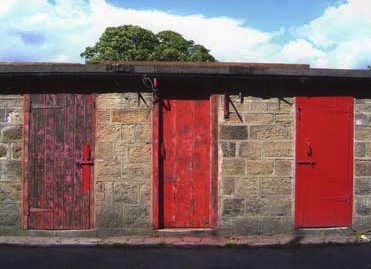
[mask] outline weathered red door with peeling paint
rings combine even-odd
[[[352,225],[352,187],[353,165],[353,97],[301,97],[296,99],[297,109],[296,156],[296,207],[295,222],[297,227],[339,227]]]
[[[162,138],[160,145],[160,227],[165,228],[203,228],[210,227],[210,200],[211,192],[210,188],[211,176],[211,133],[210,98],[206,97],[202,99],[177,99],[169,97],[162,99],[161,116],[161,126],[160,135]]]
[[[86,94],[33,94],[28,97],[28,107],[26,113],[28,117],[26,154],[26,162],[27,166],[25,171],[28,208],[26,208],[27,220],[27,229],[46,229],[50,230],[67,229],[87,229],[91,228],[90,211],[91,170],[92,170],[91,152],[94,146],[94,132],[93,128],[94,108],[94,96]]]

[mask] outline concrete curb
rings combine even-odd
[[[368,237],[362,238],[358,238],[355,236],[325,236],[296,238],[291,236],[256,236],[234,237],[192,237],[188,236],[178,237],[152,237],[132,236],[120,237],[98,238],[79,238],[49,237],[16,237],[0,236],[0,246],[14,246],[37,247],[61,247],[65,246],[88,247],[176,247],[264,247],[286,247],[310,245],[337,244],[352,244],[369,243]]]

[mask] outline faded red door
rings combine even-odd
[[[94,103],[94,95],[70,94],[34,94],[29,96],[28,109],[27,113],[28,117],[28,129],[26,152],[26,181],[28,206],[27,210],[27,229],[90,229],[90,207],[91,155],[91,150],[94,145],[93,121]]]
[[[353,98],[349,97],[301,97],[296,99],[297,109],[296,156],[296,207],[295,222],[297,227],[339,227],[351,225],[352,217],[352,187],[353,165]]]
[[[210,109],[210,101],[208,97],[204,99],[195,100],[177,99],[162,99],[162,125],[161,123],[162,142],[160,146],[161,157],[160,162],[160,207],[160,227],[165,228],[201,228],[210,227],[210,206],[211,158],[211,132]]]

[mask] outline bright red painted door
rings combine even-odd
[[[160,146],[161,169],[160,176],[160,206],[160,225],[164,228],[184,228],[209,227],[210,221],[210,190],[211,174],[210,170],[211,164],[211,145],[210,99],[204,99],[196,100],[174,99],[162,99],[162,129],[161,127],[162,139]]]
[[[296,99],[297,111],[296,122],[297,126],[296,133],[296,208],[295,221],[296,227],[335,227],[350,226],[352,221],[352,187],[353,165],[353,97],[301,97]]]
[[[90,229],[90,207],[91,153],[94,143],[93,118],[94,107],[92,95],[71,94],[34,94],[29,96],[30,101],[28,113],[29,117],[27,155],[27,168],[26,172],[28,204],[27,223],[27,229],[46,229],[50,230],[63,229]]]

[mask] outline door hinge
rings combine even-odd
[[[31,108],[32,102],[30,99],[26,104],[26,109],[25,107],[26,112],[30,113],[31,112]]]
[[[165,160],[166,158],[166,153],[165,146],[163,142],[160,142],[160,153],[162,160]]]

